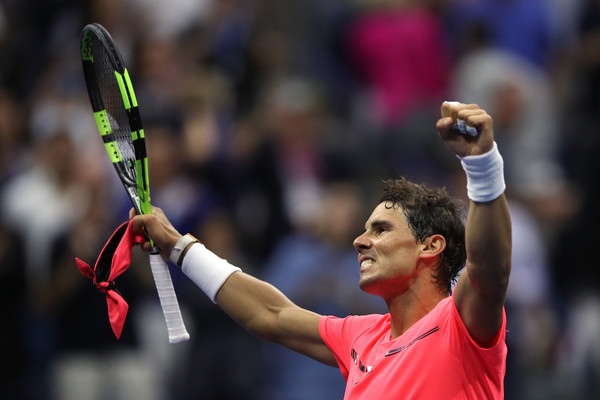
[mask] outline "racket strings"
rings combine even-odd
[[[136,174],[135,165],[136,158],[129,125],[128,115],[126,110],[123,106],[123,97],[119,85],[115,76],[115,72],[106,48],[94,34],[91,41],[91,48],[94,59],[94,67],[98,81],[98,85],[111,128],[113,136],[123,158],[126,167],[131,178],[135,181]]]

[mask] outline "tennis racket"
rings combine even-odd
[[[123,60],[114,42],[106,29],[98,23],[85,25],[81,37],[81,55],[85,80],[95,119],[102,139],[111,161],[130,198],[134,208],[138,214],[151,214],[148,172],[148,162],[145,145],[145,137],[137,101],[133,89],[130,77]],[[176,343],[188,340],[189,336],[183,321],[167,264],[160,255],[158,250],[155,246],[153,251],[149,254],[150,264],[167,327],[170,343]]]

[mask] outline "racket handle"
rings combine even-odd
[[[187,341],[190,337],[186,329],[181,313],[175,291],[172,282],[168,266],[159,254],[149,254],[150,264],[166,323],[169,337],[169,342],[173,344]]]

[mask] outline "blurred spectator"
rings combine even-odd
[[[66,133],[59,131],[49,137],[38,139],[30,167],[17,175],[4,186],[2,193],[2,219],[25,238],[26,256],[24,263],[27,279],[32,290],[39,284],[43,286],[49,284],[51,249],[54,239],[67,232],[86,210],[88,198],[86,192],[75,179],[74,151],[72,142]]]
[[[565,297],[566,306],[564,343],[561,349],[561,368],[558,373],[563,385],[563,392],[582,400],[597,399],[600,392],[600,349],[596,340],[600,332],[600,274],[595,266],[597,258],[590,252],[577,250],[581,243],[591,243],[597,236],[597,227],[600,222],[600,214],[597,206],[600,199],[600,185],[596,172],[596,161],[600,146],[598,123],[600,76],[600,55],[598,48],[600,33],[600,5],[597,1],[583,0],[577,19],[578,46],[574,59],[574,71],[568,107],[566,112],[564,146],[565,161],[570,178],[575,182],[582,198],[581,209],[561,232],[557,239],[553,254],[556,281]]]
[[[24,238],[24,251],[21,263],[25,281],[24,294],[26,302],[23,312],[26,329],[27,378],[38,383],[27,388],[33,398],[43,398],[47,396],[48,384],[48,374],[54,349],[54,321],[52,317],[51,255],[54,241],[69,230],[84,210],[87,200],[86,195],[74,178],[73,149],[69,136],[62,132],[57,132],[50,137],[37,140],[31,165],[15,176],[2,187],[1,198],[2,219],[5,225]]]
[[[504,150],[505,170],[507,185],[512,196],[529,205],[530,209],[546,226],[548,233],[552,233],[573,215],[577,207],[577,198],[573,192],[559,158],[559,146],[562,134],[560,112],[553,95],[552,87],[544,71],[523,59],[508,52],[491,48],[483,44],[480,48],[467,54],[458,63],[453,83],[453,98],[459,101],[477,103],[493,115],[497,144]]]
[[[246,76],[245,87],[285,75],[299,75],[318,82],[328,94],[329,102],[334,115],[348,119],[352,117],[349,113],[354,102],[352,97],[357,85],[346,37],[356,11],[352,1],[344,0],[289,0],[284,3],[274,0],[258,0],[255,9],[254,27],[248,45],[248,70]]]
[[[305,219],[311,220],[318,202],[318,197],[325,170],[321,144],[323,129],[323,104],[317,88],[309,81],[298,79],[289,79],[275,85],[267,96],[263,111],[266,123],[266,128],[275,147],[275,160],[278,166],[278,172],[283,188],[283,199],[287,215],[293,225],[298,226],[303,224]]]
[[[225,174],[227,184],[225,188],[239,235],[243,251],[258,266],[271,251],[274,243],[279,237],[290,229],[290,223],[283,202],[283,190],[275,155],[276,150],[273,143],[267,139],[265,133],[254,120],[244,120],[238,122],[232,138],[227,160],[228,164],[222,165],[220,172]]]
[[[146,119],[145,130],[151,139],[147,141],[147,151],[151,163],[149,167],[149,178],[151,191],[152,203],[168,211],[173,217],[173,222],[181,231],[190,231],[212,212],[217,203],[217,194],[208,182],[194,181],[185,169],[188,164],[186,158],[181,156],[186,154],[182,139],[182,125],[180,119],[176,116],[166,117],[155,116]],[[128,204],[127,211],[132,206]]]
[[[553,283],[548,244],[538,221],[527,208],[514,199],[509,199],[509,206],[511,214],[513,238],[511,278],[506,297],[507,314],[511,316],[507,323],[507,345],[512,349],[508,361],[505,381],[506,399],[518,400],[552,399],[557,389],[555,373],[557,366],[557,349],[560,338],[560,320],[557,306],[556,289]]]
[[[144,100],[139,104],[143,118],[164,115],[176,115],[181,112],[178,108],[183,104],[186,92],[187,64],[183,62],[183,56],[182,51],[175,41],[167,39],[156,39],[148,37],[143,37],[136,43],[134,64],[135,70],[134,81],[136,96]]]
[[[556,372],[556,379],[560,384],[558,393],[565,398],[571,398],[581,400],[590,400],[597,399],[600,392],[600,346],[597,341],[600,334],[600,297],[597,292],[591,292],[584,289],[581,294],[574,296],[569,305],[569,312],[566,319],[566,328],[563,335],[564,342],[559,355],[560,364]]]
[[[574,252],[570,251],[579,243],[586,242],[596,234],[596,228],[600,220],[600,215],[597,205],[600,200],[600,186],[596,172],[596,158],[600,148],[600,139],[598,111],[600,107],[600,53],[598,49],[600,34],[600,5],[597,1],[585,0],[578,18],[579,47],[576,54],[574,75],[569,100],[565,112],[563,144],[563,158],[569,178],[573,181],[581,195],[582,202],[580,210],[563,230],[556,242],[561,244],[554,249],[556,280],[563,292],[570,298],[575,298],[587,292],[596,295],[600,293],[600,274],[596,269],[587,267],[595,263],[595,257],[585,252]]]
[[[27,117],[24,113],[25,108],[12,92],[0,89],[0,142],[2,146],[0,150],[0,185],[11,179],[16,174],[24,168],[29,155],[27,150],[29,145],[28,140]]]
[[[311,220],[317,206],[324,181],[333,175],[346,174],[348,166],[343,157],[337,157],[345,143],[330,139],[337,134],[335,126],[330,124],[331,116],[318,86],[310,80],[300,77],[284,77],[267,87],[252,117],[240,122],[231,143],[229,159],[235,175],[231,176],[231,194],[237,219],[244,241],[254,246],[264,246],[251,252],[265,258],[270,253],[274,241],[289,231],[291,226],[301,226]],[[261,244],[251,238],[257,235],[261,237]]]
[[[82,184],[78,173],[88,157],[93,160],[101,149],[90,145],[87,135],[95,129],[89,110],[84,107],[83,83],[73,77],[73,64],[65,54],[60,54],[49,64],[43,74],[37,78],[33,93],[34,102],[30,104],[31,113],[28,123],[29,133],[19,128],[18,117],[14,117],[15,124],[6,128],[15,130],[12,134],[30,136],[32,154],[27,165],[4,186],[1,194],[3,219],[21,233],[26,242],[26,253],[25,266],[28,282],[49,282],[51,250],[54,239],[66,232],[84,215],[89,204],[89,196]]]
[[[129,0],[130,7],[135,10],[135,14],[138,20],[142,22],[145,29],[144,35],[150,37],[154,40],[172,40],[187,30],[199,24],[204,23],[212,9],[219,3],[212,0],[172,0],[168,2],[156,0]]]
[[[423,109],[437,112],[442,101],[446,99],[451,70],[449,47],[444,36],[442,20],[426,6],[417,1],[407,0],[378,2],[367,6],[355,18],[348,30],[347,45],[350,50],[350,57],[364,83],[367,99],[363,116],[377,125],[385,127],[402,123],[414,113]]]
[[[189,314],[184,317],[192,338],[184,356],[178,358],[172,379],[173,389],[171,398],[199,399],[257,400],[262,398],[259,391],[264,371],[259,352],[259,339],[249,335],[209,300],[191,281],[186,279],[182,283],[179,293],[180,302],[189,306]],[[243,266],[244,270],[253,273],[254,266],[251,259],[247,258],[241,247],[239,229],[229,213],[224,210],[213,210],[208,217],[204,219],[191,231],[195,236],[203,238],[203,243],[221,257]]]
[[[564,39],[559,34],[558,26],[552,24],[558,21],[554,19],[551,2],[535,0],[457,0],[450,3],[446,9],[446,16],[449,32],[452,38],[454,54],[461,57],[470,51],[471,37],[473,30],[485,30],[489,38],[489,44],[492,48],[506,51],[527,61],[547,72],[554,62],[553,55],[559,40]]]
[[[132,1],[124,0],[90,0],[85,3],[83,24],[78,30],[80,33],[86,23],[99,23],[107,29],[115,42],[126,64],[130,69],[135,56],[134,51],[136,42],[140,36],[147,32],[144,28],[151,29],[145,22],[143,14],[136,10]],[[133,82],[137,87],[136,81]]]

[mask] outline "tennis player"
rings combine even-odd
[[[381,200],[366,222],[364,232],[353,241],[358,254],[359,286],[363,291],[383,297],[390,312],[384,315],[349,316],[344,318],[323,316],[296,306],[276,288],[247,274],[214,254],[190,235],[180,235],[159,208],[151,215],[132,216],[134,231],[144,229],[166,255],[216,303],[229,315],[253,334],[284,346],[326,364],[339,367],[347,382],[344,399],[502,399],[507,350],[505,342],[506,320],[504,301],[509,278],[511,253],[511,223],[504,191],[503,161],[494,141],[492,117],[476,105],[445,102],[441,106],[442,116],[436,123],[439,135],[449,149],[457,155],[466,173],[470,208],[464,225],[458,204],[442,189],[432,189],[401,179],[387,181]],[[143,243],[141,249],[150,250],[150,243]]]

